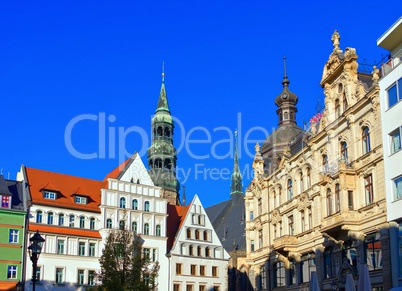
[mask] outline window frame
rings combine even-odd
[[[8,265],[7,268],[7,279],[17,279],[18,273],[18,266],[16,265]]]
[[[386,89],[387,95],[386,102],[387,100],[387,109],[389,109],[393,107],[401,101],[402,97],[402,78],[401,78],[396,81],[390,86]],[[395,89],[395,102],[391,104],[390,101],[390,92],[394,87]]]
[[[362,129],[362,151],[363,155],[364,155],[370,152],[371,150],[370,130],[371,129],[367,126],[364,126]]]
[[[402,149],[402,141],[401,137],[402,133],[402,126],[399,126],[399,127],[395,129],[388,134],[389,146],[389,155],[392,155],[398,152]],[[399,148],[395,149],[393,145],[394,145],[394,139],[397,138],[398,142]],[[393,133],[398,133],[394,135],[393,134]]]
[[[402,179],[402,175],[401,175],[397,177],[392,179],[392,187],[393,199],[394,201],[402,199]],[[398,190],[398,188],[397,184],[400,184],[401,186]]]
[[[19,230],[15,229],[9,229],[9,243],[16,244],[20,243],[19,242]]]
[[[374,196],[373,179],[372,174],[370,174],[364,177],[364,187],[365,199],[366,205],[369,205],[373,203],[374,201]]]

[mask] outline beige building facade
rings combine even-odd
[[[245,197],[246,221],[247,259],[243,265],[255,290],[305,290],[309,287],[312,272],[316,272],[321,290],[343,290],[348,272],[352,274],[357,284],[362,264],[367,264],[373,290],[389,290],[391,286],[389,240],[386,208],[380,110],[379,105],[379,72],[375,68],[371,74],[358,73],[358,56],[354,48],[340,49],[340,34],[336,30],[332,36],[333,49],[324,67],[321,83],[325,97],[325,109],[312,118],[308,130],[300,130],[295,121],[297,96],[288,89],[289,83],[285,72],[283,92],[275,99],[278,110],[278,128],[264,143],[261,148],[257,143],[253,167],[256,175],[247,188]],[[277,141],[280,147],[274,147]]]

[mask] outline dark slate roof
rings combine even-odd
[[[12,203],[11,208],[13,209],[24,210],[23,203],[23,195],[22,182],[11,180],[5,180],[3,176],[0,175],[0,194],[4,194],[12,196]]]
[[[12,194],[9,189],[3,176],[4,175],[0,175],[0,194],[3,195],[7,195],[11,196]]]
[[[230,199],[209,207],[205,209],[208,216],[223,246],[227,252],[232,252],[234,249],[234,243],[235,241],[237,250],[246,250],[245,223],[245,211],[244,194],[232,194]]]

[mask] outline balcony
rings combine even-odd
[[[402,57],[389,57],[389,59],[383,63],[382,62],[381,69],[381,78],[385,77],[385,76],[391,72],[398,66],[402,63]]]
[[[297,247],[298,239],[296,236],[290,235],[285,235],[278,238],[274,239],[274,247],[273,245],[274,250],[280,252],[282,251],[287,252],[291,250],[296,247]]]
[[[324,218],[321,225],[321,232],[335,232],[341,230],[347,230],[355,228],[359,223],[360,219],[360,216],[358,212],[354,211],[346,211],[344,212],[338,212],[334,214]]]

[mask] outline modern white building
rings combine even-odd
[[[158,261],[160,266],[157,282],[160,290],[164,290],[168,283],[168,259],[166,255],[167,235],[166,237],[167,219],[167,200],[161,197],[161,188],[154,185],[142,161],[138,154],[135,154],[105,177],[106,186],[101,190],[101,202],[100,206],[102,223],[99,231],[105,243],[109,229],[130,229],[140,235],[144,242],[143,246],[145,254],[149,255],[152,261]]]
[[[390,224],[390,239],[392,270],[392,279],[393,287],[402,287],[402,185],[402,153],[401,149],[402,121],[402,90],[402,16],[377,40],[377,45],[389,51],[389,56],[388,61],[381,66],[381,79],[379,80],[380,90],[380,100],[384,154],[385,182],[387,210],[387,217]]]
[[[100,225],[100,192],[103,182],[52,172],[30,168],[22,166],[17,179],[26,183],[29,208],[28,212],[29,222],[26,246],[30,245],[29,239],[37,230],[45,240],[42,251],[38,261],[36,290],[77,290],[85,290],[85,287],[95,285],[96,273],[99,269],[99,258],[101,254],[101,237],[98,230]],[[25,290],[32,290],[32,264],[27,251],[26,254]]]
[[[192,291],[227,290],[227,268],[229,257],[217,235],[197,195],[195,195],[191,203],[187,206],[168,205],[168,234],[169,238],[168,245],[169,269],[170,282],[168,291]]]

